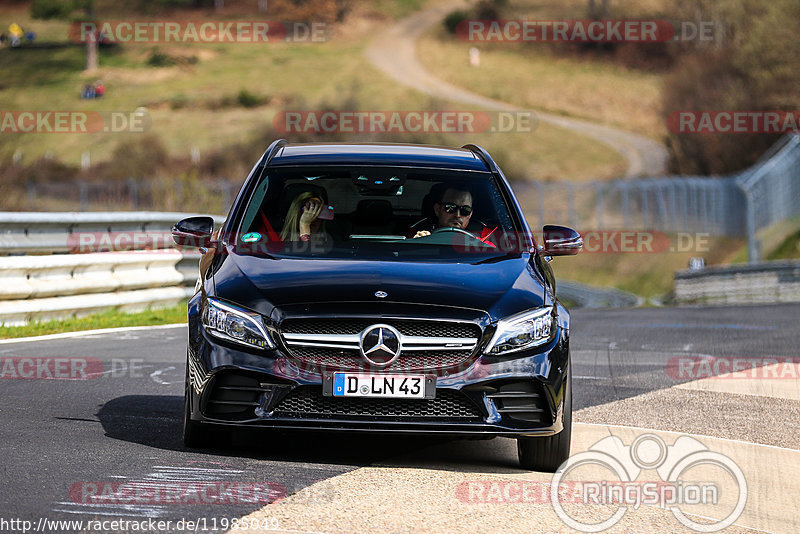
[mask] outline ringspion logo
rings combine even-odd
[[[552,479],[550,487],[550,501],[557,515],[568,526],[580,532],[600,532],[616,525],[631,508],[635,510],[644,505],[669,510],[677,521],[689,529],[700,532],[716,532],[733,524],[744,511],[748,495],[747,481],[741,468],[728,456],[712,450],[691,436],[679,436],[671,446],[656,434],[641,434],[628,446],[618,436],[608,436],[595,443],[587,450],[573,455],[559,467]],[[574,497],[563,500],[563,489],[577,487],[571,476],[579,477],[581,490],[579,503],[585,505],[597,504],[617,507],[605,520],[583,516],[581,507],[563,505],[576,503]],[[697,521],[697,516],[692,511],[698,505],[704,510],[714,510],[714,515],[723,517],[710,521]],[[641,472],[655,471],[659,480],[644,481],[639,480]],[[587,482],[586,473],[594,475],[593,482]]]

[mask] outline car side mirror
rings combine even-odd
[[[570,228],[554,225],[547,225],[543,227],[543,235],[544,247],[542,253],[547,256],[557,256],[576,255],[583,247],[583,240],[579,233]]]
[[[172,234],[174,242],[178,245],[191,247],[206,248],[213,246],[212,236],[214,224],[213,218],[208,216],[198,216],[186,218],[180,221],[175,224],[172,229]]]

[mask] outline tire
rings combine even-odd
[[[563,462],[567,460],[569,456],[571,437],[572,399],[572,380],[570,371],[567,382],[567,389],[563,413],[563,430],[554,436],[532,438],[526,437],[517,438],[519,463],[522,468],[542,472],[555,472]]]

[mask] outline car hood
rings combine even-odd
[[[313,259],[275,259],[246,255],[229,255],[215,274],[217,296],[237,303],[269,316],[275,307],[338,303],[407,303],[477,309],[496,317],[543,305],[544,291],[538,277],[531,266],[527,253],[475,264],[467,263],[404,262]],[[387,293],[383,298],[376,296],[377,291]]]

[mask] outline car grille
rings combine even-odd
[[[382,371],[430,370],[458,366],[467,364],[473,355],[481,334],[481,329],[476,324],[442,321],[359,319],[285,319],[280,327],[291,356],[298,359],[304,367],[350,370],[361,370],[370,368],[358,349],[358,336],[367,328],[378,323],[388,324],[396,329],[406,341],[397,359],[389,367],[383,367]],[[336,346],[316,346],[321,343],[311,337],[322,335],[328,337],[322,343]],[[452,346],[446,346],[447,340],[459,342]],[[415,343],[419,348],[412,348]]]
[[[353,370],[368,370],[372,368],[357,351],[344,351],[337,349],[332,349],[308,347],[300,347],[292,350],[293,355],[299,360],[304,363],[306,368]],[[389,371],[399,371],[426,370],[456,366],[468,362],[472,354],[471,350],[465,351],[428,351],[403,354],[389,366],[382,369],[382,372]]]
[[[438,337],[479,337],[480,329],[476,324],[441,321],[401,320],[362,319],[285,319],[280,326],[283,333],[333,334],[358,334],[368,327],[377,323],[384,323],[395,327],[401,334],[409,336]]]
[[[434,399],[337,398],[323,396],[319,387],[311,386],[300,386],[288,395],[274,410],[273,416],[280,417],[333,419],[383,419],[390,418],[394,420],[462,420],[475,421],[482,420],[482,415],[476,406],[469,401],[463,393],[454,390],[438,389]]]

